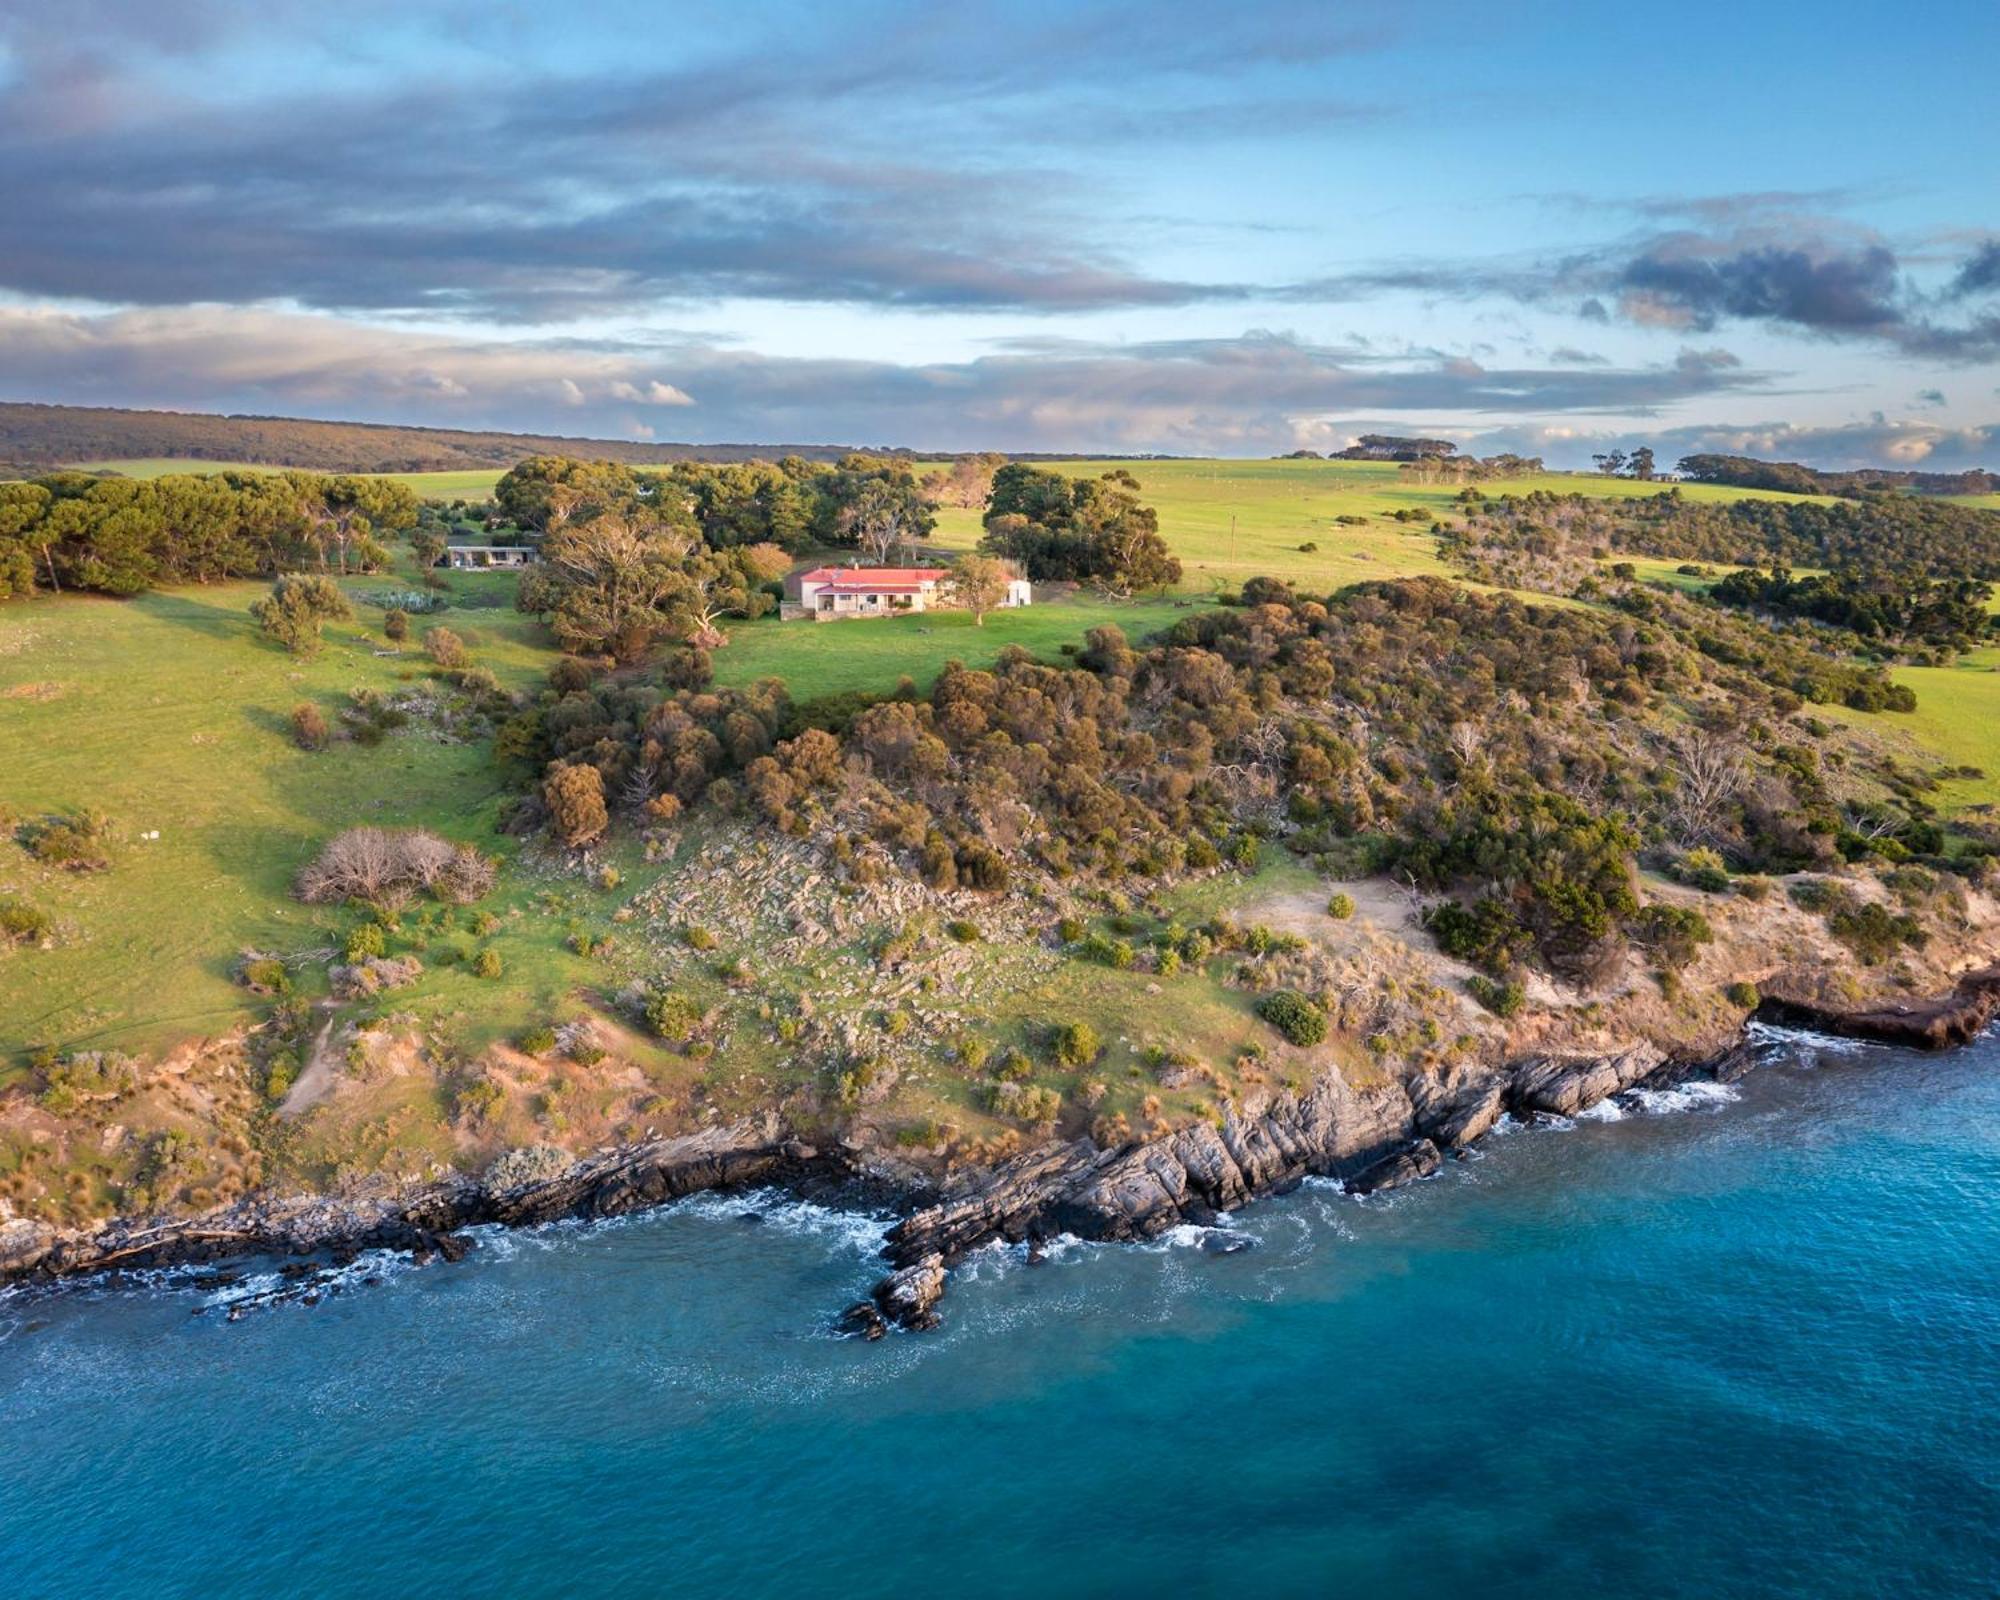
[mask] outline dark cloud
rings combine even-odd
[[[1767,377],[1705,359],[1638,368],[1492,367],[1464,358],[1399,360],[1276,334],[1114,345],[1049,339],[1014,344],[972,361],[903,365],[884,361],[782,358],[682,338],[636,347],[601,341],[444,339],[308,316],[198,308],[82,315],[0,308],[0,397],[311,415],[715,441],[785,438],[903,443],[918,447],[1085,450],[1262,451],[1328,438],[1332,417],[1365,414],[1544,416],[1568,412],[1646,414],[1679,400],[1767,386]]]
[[[1897,259],[1887,247],[1875,246],[1851,253],[1816,253],[1800,248],[1758,247],[1718,255],[1704,238],[1664,240],[1624,265],[1615,282],[1631,320],[1707,329],[1724,319],[1788,323],[1820,333],[1880,335],[1899,324]]]
[[[1948,292],[1951,298],[1958,299],[2000,291],[2000,240],[1987,240],[1961,267],[1953,279]]]

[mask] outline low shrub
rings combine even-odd
[[[299,875],[295,893],[307,903],[336,903],[355,899],[393,905],[418,890],[427,890],[442,902],[461,904],[477,900],[491,889],[497,871],[495,864],[470,846],[456,846],[425,830],[389,830],[360,826],[339,833]]]
[[[481,950],[470,967],[474,975],[483,979],[498,979],[503,973],[503,962],[499,953],[490,947]]]
[[[424,631],[423,642],[426,652],[438,667],[449,670],[466,667],[470,661],[470,655],[462,638],[450,628],[439,626]]]
[[[1761,1002],[1761,993],[1756,983],[1745,980],[1739,980],[1728,985],[1724,991],[1725,999],[1733,1006],[1746,1011],[1754,1011]]]
[[[387,931],[378,921],[363,922],[350,930],[343,940],[342,951],[345,960],[349,965],[385,956],[387,951]]]
[[[110,867],[108,848],[114,830],[109,818],[94,809],[72,814],[52,816],[24,825],[17,837],[33,857],[43,864],[80,872],[100,871]]]
[[[1325,1010],[1295,990],[1283,989],[1264,997],[1257,1005],[1258,1015],[1295,1046],[1308,1047],[1322,1043],[1328,1035],[1329,1025]]]
[[[26,902],[12,897],[0,897],[0,947],[5,947],[38,943],[50,933],[53,924],[47,915]]]
[[[689,996],[671,989],[658,989],[650,996],[644,1007],[645,1020],[656,1035],[674,1044],[684,1042],[700,1025],[703,1013],[701,1007]]]
[[[1077,954],[1083,958],[1119,970],[1130,969],[1136,960],[1136,952],[1129,942],[1112,938],[1102,933],[1091,933],[1077,948]]]
[[[1474,974],[1468,981],[1468,991],[1483,1008],[1503,1019],[1510,1019],[1520,1013],[1526,1002],[1526,989],[1518,980],[1497,981],[1480,974]]]
[[[1080,1068],[1095,1060],[1102,1049],[1102,1041],[1093,1027],[1088,1023],[1078,1021],[1057,1028],[1053,1041],[1053,1053],[1057,1064],[1071,1068]]]
[[[1073,916],[1065,916],[1059,920],[1056,930],[1057,937],[1063,944],[1076,944],[1084,938],[1086,930],[1084,922],[1080,918]]]
[[[1837,910],[1827,920],[1828,931],[1867,964],[1874,965],[1888,959],[1904,947],[1921,947],[1927,940],[1919,920],[1908,914],[1891,912],[1887,907],[1872,902],[1850,905]]]
[[[325,748],[329,738],[329,726],[324,715],[318,707],[307,701],[294,706],[291,716],[294,741],[302,750],[317,751]]]
[[[1356,910],[1356,905],[1351,895],[1344,892],[1336,892],[1329,900],[1326,907],[1327,915],[1335,920],[1346,920],[1352,918]]]
[[[1691,851],[1679,862],[1674,874],[1679,881],[1688,886],[1704,892],[1717,893],[1727,892],[1731,886],[1731,879],[1721,856],[1715,850],[1703,848]]]
[[[552,1051],[556,1044],[556,1034],[550,1026],[542,1025],[525,1030],[515,1039],[515,1048],[529,1056],[542,1056]]]
[[[244,961],[239,973],[240,981],[255,994],[282,996],[290,992],[292,985],[282,961],[272,957],[258,957]]]
[[[955,941],[962,944],[978,942],[982,935],[977,925],[967,919],[955,919],[946,924],[946,933]]]

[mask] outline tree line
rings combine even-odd
[[[148,481],[110,480],[63,472],[28,481],[0,482],[0,598],[26,595],[38,589],[130,596],[163,584],[204,583],[302,570],[336,573],[376,571],[389,557],[379,535],[411,527],[419,505],[411,490],[388,480],[289,472],[167,476]]]
[[[1854,497],[1887,490],[1905,489],[1931,495],[1973,495],[2000,492],[2000,475],[1976,468],[1956,473],[1928,472],[1910,469],[1865,468],[1836,471],[1817,469],[1800,463],[1764,461],[1753,457],[1715,453],[1697,453],[1680,458],[1677,470],[1690,481],[1799,493]]]

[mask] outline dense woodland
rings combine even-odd
[[[336,473],[372,473],[504,468],[533,455],[566,454],[661,466],[682,460],[737,461],[791,454],[831,461],[845,450],[826,446],[669,444],[253,416],[203,414],[0,402],[0,464],[12,464],[29,477],[51,466],[81,461],[164,458],[254,463]]]
[[[1681,458],[1677,470],[1690,481],[1771,490],[1852,497],[1886,490],[1905,489],[1933,495],[1986,494],[2000,491],[2000,475],[1977,468],[1958,473],[1942,473],[1903,469],[1864,468],[1841,471],[1820,470],[1799,463],[1762,461],[1755,458],[1722,454],[1696,454]]]
[[[1432,899],[1431,924],[1445,948],[1498,974],[1530,962],[1588,982],[1636,943],[1661,960],[1697,935],[1637,893],[1637,854],[1712,849],[1739,871],[1792,871],[1895,845],[1899,830],[1930,846],[1914,788],[1900,821],[1875,819],[1865,843],[1838,797],[1852,782],[1795,719],[1799,697],[1767,680],[1764,661],[1731,662],[1681,638],[1679,614],[1544,608],[1424,579],[1367,585],[1321,600],[1257,579],[1232,606],[1198,611],[1143,649],[1109,627],[1093,631],[1071,665],[1051,666],[1009,649],[989,671],[948,668],[928,694],[798,705],[775,680],[744,690],[708,687],[698,655],[675,658],[660,674],[601,674],[567,661],[538,701],[502,728],[500,753],[529,783],[516,824],[586,845],[612,828],[670,821],[692,808],[749,812],[784,830],[821,837],[857,880],[908,872],[936,885],[1001,891],[1028,874],[1115,880],[1254,861],[1268,839],[1348,866],[1386,868]]]
[[[385,480],[290,472],[168,476],[143,482],[61,473],[30,481],[0,482],[0,600],[38,589],[132,595],[162,584],[211,582],[304,570],[322,573],[371,572],[389,559],[379,536],[414,526],[419,504],[409,489]]]

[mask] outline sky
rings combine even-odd
[[[920,449],[1257,455],[1341,447],[1363,431],[1420,433],[1577,466],[1607,447],[1734,451],[1815,463],[2000,468],[2000,118],[1990,113],[2000,14],[1993,1],[1625,4],[1353,3],[721,4],[627,0],[0,0],[0,399],[287,415],[667,441],[896,445]]]

